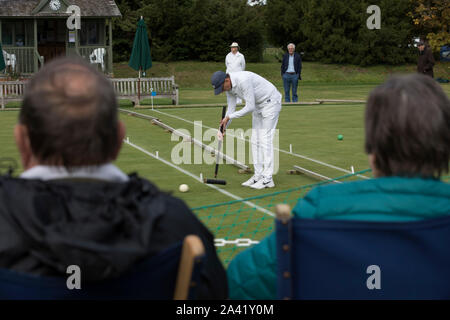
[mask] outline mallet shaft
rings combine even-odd
[[[222,140],[220,140],[218,146],[218,153],[216,159],[215,174],[215,178],[217,178],[218,171],[219,165],[219,154],[222,144]],[[226,107],[224,106],[222,110],[222,121],[225,117],[226,113]],[[222,124],[220,127],[220,132],[223,134],[224,129]]]

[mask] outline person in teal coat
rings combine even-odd
[[[417,74],[393,77],[372,91],[367,103],[365,118],[365,147],[375,179],[352,182],[336,185],[319,186],[311,190],[304,198],[299,200],[293,211],[294,216],[306,219],[322,219],[397,222],[415,221],[445,216],[450,214],[450,184],[441,181],[439,177],[449,172],[450,150],[450,100],[439,85],[429,77]],[[230,299],[276,299],[276,238],[273,232],[257,245],[242,252],[231,261],[227,271]]]

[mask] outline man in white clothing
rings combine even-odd
[[[230,45],[231,51],[227,55],[225,60],[226,68],[226,73],[245,71],[245,59],[244,55],[239,52],[239,48],[238,43],[234,42]]]
[[[272,177],[274,169],[274,155],[273,140],[281,107],[281,94],[274,85],[262,77],[252,72],[245,71],[239,72],[234,72],[228,74],[221,71],[217,71],[212,75],[211,82],[217,95],[224,91],[226,92],[228,107],[226,116],[221,123],[226,129],[232,119],[241,117],[248,113],[252,112],[253,119],[252,124],[252,133],[251,142],[255,173],[250,179],[241,185],[248,186],[255,189],[261,189],[275,187]],[[236,98],[244,99],[246,103],[242,110],[236,111]]]
[[[226,67],[226,73],[245,71],[245,59],[244,55],[239,52],[239,46],[237,42],[233,42],[230,46],[231,50],[226,57],[225,61]],[[238,97],[236,103],[238,104],[242,103],[242,100]]]

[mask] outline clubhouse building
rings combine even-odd
[[[113,18],[122,16],[114,0],[0,0],[0,42],[3,48],[3,54],[7,67],[7,71],[23,75],[28,75],[36,72],[47,62],[56,57],[75,54],[94,64],[106,74],[112,74],[112,67],[113,55],[112,42],[113,36],[112,32]],[[72,6],[77,6],[80,10],[81,29],[69,28],[67,24],[68,18],[73,24],[75,13]]]

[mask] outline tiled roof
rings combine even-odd
[[[68,13],[45,13],[41,12],[33,15],[33,10],[38,6],[41,1],[37,0],[0,0],[0,17],[33,17],[56,16],[68,16]],[[82,17],[120,17],[121,14],[114,0],[59,0],[69,5],[76,5],[80,7]]]

